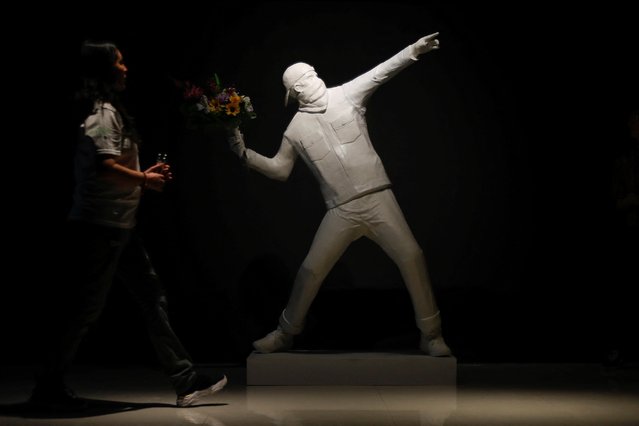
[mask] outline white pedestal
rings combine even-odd
[[[456,386],[457,359],[453,357],[432,357],[419,352],[383,353],[357,352],[299,351],[267,354],[251,353],[247,359],[247,385],[349,385],[353,386],[366,385],[401,385],[405,386],[418,385]]]

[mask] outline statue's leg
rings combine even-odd
[[[441,326],[438,307],[435,299],[422,250],[415,239],[391,190],[386,190],[375,194],[377,198],[375,205],[374,219],[370,221],[366,235],[381,246],[398,267],[406,285],[413,304],[417,326],[422,331],[422,341],[420,348],[431,355],[438,356],[450,355],[450,350],[441,337]]]
[[[270,333],[263,338],[254,342],[254,347],[260,352],[265,353],[286,350],[292,345],[292,337],[302,331],[307,313],[324,279],[352,241],[361,236],[360,226],[339,214],[338,207],[327,211],[316,233],[310,249],[296,276],[288,303],[280,317],[278,329]]]

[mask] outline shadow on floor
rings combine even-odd
[[[9,404],[0,404],[0,416],[30,418],[77,418],[94,417],[125,412],[128,412],[151,408],[177,408],[174,404],[162,403],[142,403],[93,399],[84,399],[87,403],[86,408],[79,410],[55,410],[35,405],[28,402]],[[191,407],[202,407],[221,406],[228,405],[225,403],[211,403],[209,404],[198,404]]]

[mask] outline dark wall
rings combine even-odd
[[[3,354],[12,362],[33,362],[41,323],[65,277],[58,265],[64,250],[63,222],[70,203],[72,145],[75,133],[71,112],[78,46],[84,38],[113,40],[120,47],[129,69],[127,102],[143,136],[142,161],[148,166],[158,151],[167,151],[176,177],[163,194],[147,194],[140,212],[140,228],[169,293],[172,322],[197,362],[241,362],[250,350],[250,342],[274,328],[292,281],[325,211],[316,182],[301,160],[286,183],[272,181],[243,167],[228,149],[222,133],[200,135],[186,132],[178,111],[180,93],[174,80],[202,79],[215,73],[252,98],[258,117],[244,128],[248,146],[263,154],[274,155],[295,108],[284,108],[281,74],[293,61],[312,63],[328,86],[341,84],[378,64],[425,34],[440,31],[441,49],[426,55],[374,94],[367,115],[371,137],[393,183],[395,195],[424,251],[443,316],[445,335],[462,361],[595,360],[602,354],[591,346],[593,332],[606,334],[606,312],[616,309],[609,279],[611,233],[610,164],[626,135],[624,112],[638,101],[637,66],[631,55],[638,39],[627,9],[551,11],[540,3],[507,7],[455,6],[425,2],[420,7],[400,2],[266,2],[253,6],[176,6],[159,9],[103,11],[81,9],[81,18],[48,20],[39,15],[31,28],[42,42],[26,42],[33,34],[16,35],[17,82],[10,89],[26,113],[13,117],[26,136],[15,147],[20,171],[36,180],[36,185],[12,184],[20,203],[13,219],[19,234],[11,240],[5,299],[8,331],[15,350]],[[389,349],[415,347],[417,336],[409,300],[396,267],[375,244],[362,239],[353,244],[328,277],[311,311],[308,328],[298,341],[302,348]],[[79,361],[146,362],[153,358],[134,306],[117,285],[104,315],[83,346]],[[112,350],[114,342],[126,342],[127,352]]]

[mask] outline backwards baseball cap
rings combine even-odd
[[[285,71],[283,75],[283,83],[285,87],[286,91],[285,100],[284,105],[287,106],[291,91],[292,87],[303,77],[311,72],[315,72],[315,69],[311,66],[305,63],[299,62],[301,63],[296,63],[288,67]]]

